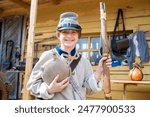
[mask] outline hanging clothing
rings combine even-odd
[[[127,51],[127,59],[129,67],[129,69],[132,69],[133,68],[132,64],[135,62],[135,58],[136,56],[140,57],[142,63],[143,62],[148,62],[150,59],[149,54],[149,50],[147,42],[145,38],[144,32],[142,31],[139,31],[135,32],[130,35],[129,36],[129,47]]]

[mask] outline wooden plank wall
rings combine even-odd
[[[44,50],[44,48],[42,48],[42,44],[52,44],[59,43],[59,42],[55,37],[55,32],[59,17],[60,14],[65,11],[73,11],[78,13],[79,15],[79,21],[83,29],[81,33],[86,34],[99,33],[100,29],[99,12],[99,0],[94,0],[96,1],[89,2],[69,4],[62,3],[61,5],[55,6],[43,5],[38,7],[38,13],[36,29],[36,34],[35,39],[37,41],[41,41],[39,44],[38,55],[39,57]],[[141,30],[146,31],[150,31],[150,1],[148,0],[140,1],[142,0],[126,0],[122,1],[118,0],[111,2],[108,0],[106,0],[107,18],[107,30],[108,32],[112,32],[113,30],[118,8],[122,8],[124,12],[125,21],[126,29],[136,31]],[[128,93],[127,91],[128,96],[127,99],[150,99],[150,85],[145,86],[143,85],[139,85],[137,86],[129,86],[128,89]],[[124,67],[117,67],[111,68],[111,78],[114,79],[128,79],[128,74],[129,70],[127,66],[122,66]],[[122,94],[123,86],[118,84],[112,84],[112,95],[113,99],[122,99]],[[150,66],[150,62],[146,63],[144,63],[144,67],[143,71],[144,75],[144,80],[150,80],[150,71],[149,73]],[[103,90],[102,92],[95,94],[91,96],[87,96],[89,100],[90,99],[103,99]],[[150,36],[147,41],[150,48]],[[94,70],[97,67],[93,67]]]

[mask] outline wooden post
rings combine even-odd
[[[24,82],[23,97],[21,97],[25,100],[32,99],[32,97],[29,92],[26,88],[26,85],[29,79],[30,75],[32,71],[33,64],[34,52],[34,42],[35,28],[36,22],[37,10],[38,0],[31,0],[30,16],[30,21],[28,35],[27,50],[26,61],[25,76]]]

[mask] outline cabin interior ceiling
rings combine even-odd
[[[126,9],[131,9],[133,8],[135,3],[142,3],[143,1],[139,0],[121,0],[123,1],[117,0],[113,1],[113,2],[109,0],[74,0],[38,0],[39,5],[38,8],[38,12],[43,12],[43,9],[45,9],[43,15],[44,18],[44,15],[55,10],[57,16],[57,13],[61,14],[60,13],[61,11],[74,10],[76,10],[83,11],[83,15],[86,10],[90,11],[88,12],[99,13],[99,3],[100,1],[104,1],[107,5],[107,7],[108,13],[112,13],[110,12],[115,10],[112,9],[116,8],[120,8],[119,7]],[[31,4],[31,0],[0,0],[0,16],[2,17],[10,15],[15,15],[20,13],[25,14],[29,14],[30,4]],[[147,3],[150,4],[150,0],[143,0]],[[51,15],[50,17],[52,17]],[[64,7],[61,7],[62,6]],[[140,6],[139,7],[140,9]]]
[[[74,11],[78,13],[80,17],[84,16],[88,16],[88,14],[92,14],[99,15],[99,2],[101,1],[105,1],[107,9],[107,14],[111,14],[117,11],[116,9],[121,8],[125,11],[130,11],[139,9],[137,10],[141,11],[140,10],[150,9],[150,0],[144,0],[144,3],[140,0],[121,0],[123,1],[117,0],[113,1],[113,2],[109,0],[93,0],[95,1],[89,0],[76,1],[70,0],[71,1],[62,0],[62,2],[60,4],[56,5],[51,5],[50,1],[48,4],[47,2],[47,4],[48,7],[45,7],[46,5],[42,4],[38,7],[38,14],[40,17],[39,19],[39,16],[37,20],[43,22],[49,20],[45,18],[49,18],[52,20],[57,20],[55,19],[60,17],[58,17],[62,12],[67,11]],[[149,8],[148,5],[143,8],[142,4],[148,4],[149,4]],[[50,17],[46,17],[48,13],[49,14],[50,14],[52,11],[53,15],[49,15],[49,16]],[[43,12],[44,10],[44,14]],[[53,13],[55,12],[55,14]],[[55,11],[54,10],[55,8]]]
[[[22,15],[26,14],[28,15],[30,11],[29,12],[31,1],[32,0],[0,0],[0,17],[3,17],[13,15]],[[38,0],[38,3],[41,4],[45,4],[49,2],[55,4],[57,4],[60,3],[55,1],[62,1],[60,0]]]

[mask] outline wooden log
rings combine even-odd
[[[26,85],[29,79],[30,75],[32,71],[33,62],[34,54],[34,42],[35,28],[37,13],[37,8],[38,0],[32,0],[31,3],[30,18],[29,33],[28,31],[29,36],[28,34],[27,50],[26,62],[25,73],[24,85],[23,94],[23,99],[25,100],[32,99],[32,98],[29,92],[26,88]]]
[[[101,36],[103,44],[103,56],[109,57],[110,55],[109,40],[108,42],[106,27],[106,13],[105,4],[101,2],[100,3],[100,7],[101,21]],[[104,64],[104,91],[105,99],[108,100],[112,99],[111,94],[111,88],[110,77],[110,73],[109,68],[106,67],[106,63],[104,62],[103,66]]]

